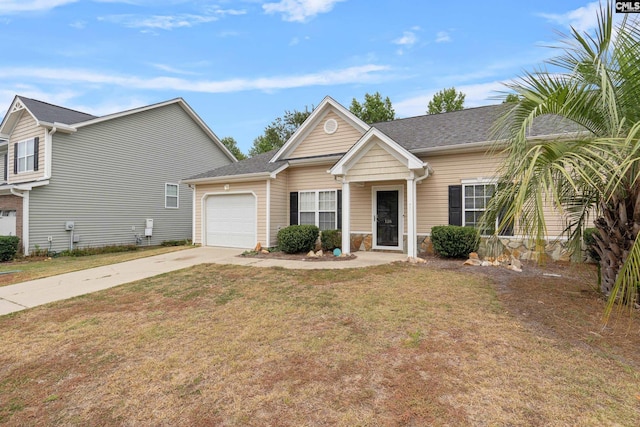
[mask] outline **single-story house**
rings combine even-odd
[[[30,254],[34,249],[60,251],[73,248],[131,244],[156,245],[165,240],[189,239],[193,234],[193,211],[194,195],[188,186],[179,182],[181,178],[192,172],[201,172],[233,163],[237,161],[189,105],[180,98],[100,117],[21,96],[16,95],[0,125],[0,179],[0,234],[20,236],[25,254]]]
[[[182,181],[194,187],[195,223],[193,241],[205,245],[250,248],[260,242],[263,247],[275,246],[278,229],[294,224],[315,224],[322,230],[341,228],[344,253],[360,250],[398,250],[415,257],[428,246],[432,226],[451,224],[467,226],[476,225],[493,193],[496,183],[495,175],[502,158],[486,153],[492,145],[491,126],[508,105],[493,105],[434,115],[427,115],[368,125],[330,97],[326,97],[281,149],[195,175]],[[535,122],[530,138],[555,138],[556,120],[543,118]],[[561,217],[550,208],[548,222],[550,236],[561,236],[563,228]],[[524,236],[513,235],[502,237],[523,253],[530,249]]]

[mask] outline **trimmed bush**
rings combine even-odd
[[[599,255],[594,248],[597,244],[595,238],[592,236],[599,233],[596,228],[586,228],[583,233],[583,237],[584,243],[586,247],[586,251],[592,260],[599,261],[600,259]]]
[[[468,257],[469,253],[477,251],[480,243],[480,237],[478,232],[475,228],[449,225],[450,226],[436,226],[432,228],[431,234],[431,238],[435,251],[441,256],[451,258],[464,258]]]
[[[319,228],[313,225],[293,225],[282,229],[277,233],[278,245],[283,252],[291,254],[294,253],[307,252],[314,249],[317,240],[319,235]]]
[[[15,257],[17,253],[20,239],[16,236],[0,236],[0,262],[12,261]]]
[[[326,230],[321,232],[321,243],[323,251],[332,251],[337,248],[341,248],[341,238],[342,240],[341,230],[334,229],[336,230]]]
[[[185,239],[181,240],[168,240],[162,241],[160,245],[163,246],[167,247],[174,246],[187,246],[192,244],[190,243],[192,243],[190,239]]]

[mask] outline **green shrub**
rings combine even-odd
[[[278,245],[281,250],[286,253],[294,253],[307,252],[314,249],[319,233],[318,227],[311,225],[293,225],[280,230],[277,235]]]
[[[461,258],[468,257],[469,253],[477,251],[480,243],[480,237],[478,232],[475,228],[448,225],[450,226],[436,226],[432,228],[431,234],[431,238],[435,251],[441,256],[451,258]]]
[[[332,251],[336,248],[341,248],[342,239],[341,230],[334,229],[336,230],[328,230],[322,231],[321,236],[321,243],[323,251]]]
[[[65,250],[60,252],[55,255],[57,256],[69,256],[74,257],[95,255],[116,253],[134,251],[138,251],[138,246],[134,245],[109,245],[107,246],[97,247],[93,247],[75,248],[72,250]]]
[[[191,245],[191,240],[189,239],[184,239],[182,240],[168,240],[162,241],[160,245],[163,246],[186,246]]]
[[[596,252],[595,248],[597,245],[594,235],[599,233],[596,228],[586,228],[583,233],[583,237],[584,243],[586,247],[586,251],[592,260],[599,261],[601,256]]]
[[[16,236],[0,236],[0,262],[12,261],[15,257],[17,253],[20,239]]]

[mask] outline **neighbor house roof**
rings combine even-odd
[[[492,134],[492,126],[501,115],[507,112],[511,105],[507,104],[500,104],[467,109],[451,112],[407,118],[373,124],[372,126],[382,131],[400,145],[411,152],[416,152],[443,147],[458,146],[466,144],[490,142],[497,139]],[[578,127],[556,116],[548,115],[536,118],[528,137],[556,135],[564,132],[579,131]]]
[[[251,175],[270,174],[278,171],[289,164],[287,161],[283,161],[269,162],[278,150],[274,150],[234,163],[227,165],[184,179],[185,182],[196,180],[214,179],[220,177],[239,177],[245,175]]]
[[[96,118],[96,116],[59,106],[21,96],[17,96],[22,102],[35,117],[37,121],[42,122],[55,123],[72,124]]]

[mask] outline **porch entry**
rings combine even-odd
[[[373,187],[373,208],[374,216],[373,220],[374,240],[374,249],[402,249],[402,220],[403,216],[402,209],[402,189],[398,187]]]

